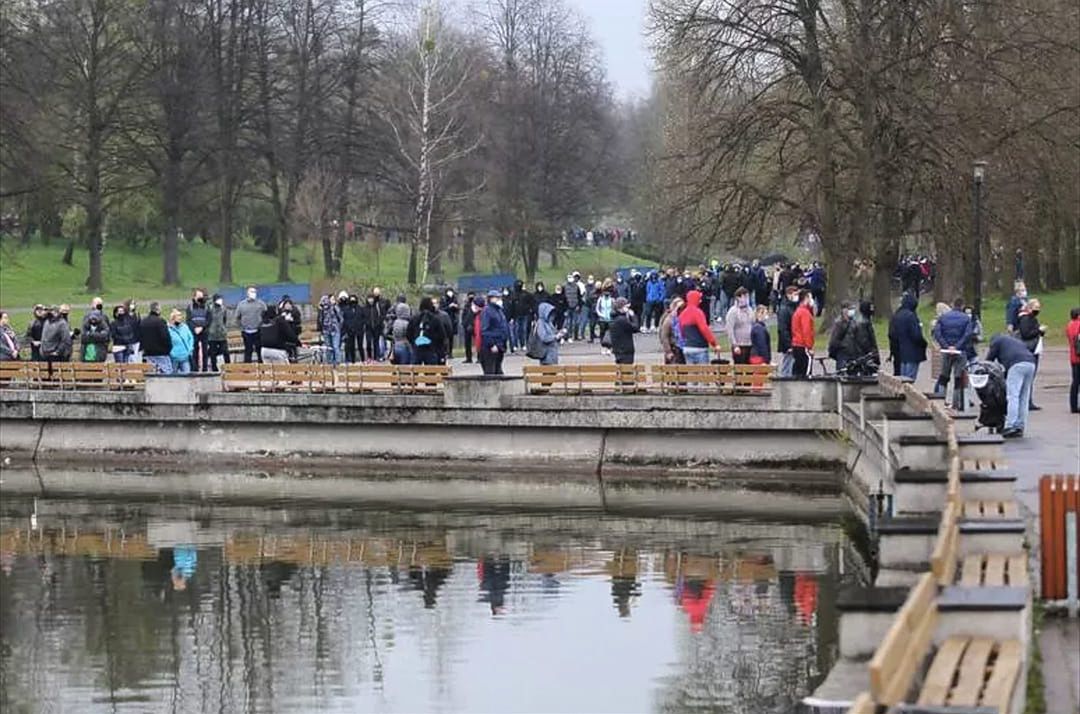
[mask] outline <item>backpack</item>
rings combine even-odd
[[[430,346],[432,343],[431,339],[426,335],[429,324],[429,319],[427,315],[420,318],[418,325],[418,333],[414,343],[416,347],[421,347]]]
[[[535,360],[540,360],[544,357],[546,350],[538,335],[537,322],[533,322],[526,345],[526,356]]]

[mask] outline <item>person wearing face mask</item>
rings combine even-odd
[[[489,292],[487,303],[480,315],[480,350],[478,355],[484,375],[499,375],[503,374],[502,364],[510,337],[510,332],[508,322],[502,308],[503,296],[497,291],[493,290]]]
[[[186,322],[195,340],[194,348],[191,359],[191,371],[196,372],[207,370],[209,365],[208,337],[206,333],[206,329],[209,323],[209,310],[205,293],[201,288],[196,288],[193,292],[192,299],[186,310]]]
[[[1025,283],[1021,280],[1017,280],[1014,284],[1014,293],[1007,304],[1005,311],[1005,319],[1006,329],[1009,334],[1014,333],[1018,328],[1019,313],[1027,299],[1028,294]]]
[[[342,323],[342,356],[341,361],[345,363],[354,363],[362,359],[363,337],[367,327],[366,313],[357,296],[342,291],[338,297],[338,305],[341,311]]]
[[[196,338],[185,321],[185,315],[179,309],[173,309],[170,313],[168,326],[170,342],[169,356],[172,362],[172,371],[176,374],[187,374],[191,372],[191,362],[194,354]]]
[[[475,314],[472,308],[476,296],[473,291],[469,291],[465,297],[465,309],[460,312],[460,327],[465,355],[464,363],[472,363],[473,359],[473,348],[474,334]]]
[[[31,321],[24,336],[25,342],[29,344],[31,349],[30,361],[43,361],[41,350],[42,331],[46,323],[46,310],[44,305],[38,304],[33,307],[33,316]]]
[[[910,378],[914,382],[917,378],[920,364],[926,360],[926,348],[928,343],[923,335],[923,328],[915,311],[917,307],[917,298],[911,294],[905,294],[902,298],[900,307],[894,314],[889,327],[890,352],[895,363],[899,363],[899,376]]]
[[[862,356],[857,340],[856,308],[846,301],[841,304],[841,310],[831,330],[828,348],[828,354],[830,358],[834,359],[836,372],[841,373],[846,371],[848,363]]]
[[[81,331],[85,333],[88,322],[92,316],[97,317],[99,321],[103,323],[108,327],[109,322],[104,312],[104,304],[102,298],[98,297],[94,297],[90,304],[90,308],[83,318],[81,326]]]
[[[50,311],[50,316],[43,330],[42,337],[41,353],[48,362],[66,362],[71,361],[73,348],[73,337],[77,335],[78,331],[73,332],[68,321],[70,310],[69,306],[65,304],[58,308]]]
[[[234,322],[241,330],[244,346],[244,362],[261,361],[260,353],[259,330],[267,306],[262,300],[258,299],[255,286],[248,286],[245,298],[238,303],[235,312]]]
[[[734,294],[734,305],[730,307],[725,317],[725,327],[731,346],[733,364],[750,364],[751,331],[754,321],[754,314],[750,304],[750,298],[748,289],[744,287],[739,287]]]
[[[0,361],[16,361],[20,359],[19,352],[19,344],[18,339],[14,331],[11,327],[9,314],[5,311],[0,311]]]
[[[228,346],[227,323],[227,309],[221,294],[214,294],[211,299],[208,323],[206,328],[208,363],[204,368],[215,372],[219,370],[218,359],[220,356],[225,364],[230,364],[230,355]]]
[[[451,288],[446,290],[444,294],[440,299],[439,309],[448,316],[453,327],[449,335],[447,356],[452,356],[453,352],[454,337],[456,336],[460,322],[460,306],[456,292]]]
[[[110,329],[98,314],[92,314],[86,324],[86,328],[81,331],[81,362],[96,362],[101,363],[105,362],[107,356],[110,337]]]
[[[110,333],[113,347],[112,352],[115,363],[126,363],[132,361],[134,354],[134,347],[138,341],[138,320],[129,313],[125,304],[115,305],[113,312],[113,318],[110,324]]]
[[[974,332],[973,320],[964,311],[964,299],[957,299],[950,310],[941,315],[937,320],[932,330],[932,336],[942,353],[942,362],[941,369],[934,391],[938,394],[945,394],[950,376],[954,381],[953,408],[959,411],[963,411],[965,404],[963,383],[967,362],[967,355],[972,343]]]
[[[798,303],[798,289],[793,285],[788,285],[784,291],[784,296],[777,310],[777,350],[780,355],[780,363],[778,369],[778,377],[793,377],[793,368],[794,362],[791,347],[791,328],[792,318]]]
[[[329,295],[325,295],[320,298],[317,320],[317,326],[322,338],[323,344],[326,349],[326,362],[332,366],[337,366],[343,359],[341,346],[342,340],[343,314],[335,298]]]
[[[1043,337],[1046,327],[1039,322],[1038,317],[1041,310],[1041,302],[1037,299],[1031,299],[1021,309],[1018,314],[1016,335],[1032,353],[1034,358],[1036,375],[1031,379],[1036,380],[1041,355],[1043,351]],[[1032,383],[1031,393],[1032,397],[1028,410],[1035,411],[1042,409],[1033,402],[1034,387]]]

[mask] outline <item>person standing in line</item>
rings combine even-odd
[[[170,313],[168,326],[170,341],[170,349],[169,356],[172,361],[172,373],[177,374],[187,374],[191,372],[191,362],[195,353],[195,347],[196,339],[186,322],[184,313],[177,309],[173,309]]]
[[[772,357],[769,332],[766,324],[769,314],[768,299],[758,303],[755,313],[755,320],[751,329],[749,355],[748,363],[752,365],[771,365]]]
[[[11,327],[9,314],[5,311],[0,311],[0,361],[16,361],[20,359],[18,339],[14,331]]]
[[[342,310],[333,296],[325,295],[320,298],[317,318],[318,322],[318,329],[322,336],[323,345],[326,349],[326,362],[333,367],[344,361],[342,351],[342,332],[344,321]]]
[[[1035,373],[1035,364],[1034,357],[1023,342],[1009,335],[999,334],[991,339],[988,352],[986,356],[987,361],[997,361],[1006,371],[1007,412],[1004,429],[1000,434],[1005,438],[1015,438],[1022,437],[1026,428],[1031,389]]]
[[[259,332],[260,350],[261,361],[265,364],[288,364],[290,352],[299,346],[299,339],[292,321],[287,314],[282,314],[273,306],[268,306],[262,319]]]
[[[840,312],[835,321],[830,336],[828,347],[828,356],[835,360],[836,373],[845,373],[848,363],[857,359],[861,356],[856,338],[857,332],[856,309],[850,302],[842,301]]]
[[[395,318],[391,326],[392,354],[392,362],[397,365],[409,365],[413,363],[412,346],[410,342],[408,333],[411,320],[411,309],[407,304],[402,302],[394,305],[393,309]]]
[[[954,381],[953,408],[962,412],[965,406],[964,391],[964,378],[967,362],[967,355],[974,333],[973,321],[964,311],[964,299],[956,299],[950,311],[939,316],[932,331],[932,336],[942,352],[941,372],[935,385],[935,393],[945,394],[950,376]]]
[[[1030,299],[1021,309],[1018,315],[1016,336],[1025,344],[1032,353],[1035,363],[1035,371],[1037,376],[1041,355],[1043,351],[1043,337],[1046,328],[1039,322],[1038,317],[1041,310],[1041,302],[1037,299]],[[1034,386],[1032,384],[1032,399],[1029,405],[1029,410],[1036,411],[1042,409],[1033,402]]]
[[[699,290],[689,290],[686,296],[686,304],[678,314],[678,326],[683,342],[682,352],[687,364],[709,364],[709,349],[718,350],[718,344],[705,315],[700,307],[701,295]]]
[[[141,351],[145,362],[153,365],[158,374],[173,374],[173,367],[170,355],[172,347],[169,329],[160,314],[160,305],[153,301],[149,306],[148,315],[140,321],[138,332]]]
[[[601,355],[607,354],[611,351],[604,346],[605,342],[605,337],[610,327],[611,322],[613,318],[614,305],[613,288],[606,284],[596,303],[596,314],[600,329]]]
[[[186,310],[186,322],[193,336],[195,341],[191,359],[191,372],[207,371],[209,364],[208,336],[206,330],[209,323],[209,312],[205,292],[200,288],[196,288],[193,292],[192,299]]]
[[[449,317],[452,328],[449,332],[447,348],[447,358],[452,360],[453,354],[454,339],[458,331],[458,327],[460,319],[460,310],[459,299],[456,292],[452,288],[448,288],[441,299],[439,309]]]
[[[498,290],[489,291],[487,303],[480,314],[480,351],[478,355],[484,375],[503,375],[502,364],[510,338],[510,329],[505,315],[503,311],[503,296]]]
[[[1014,284],[1014,293],[1007,304],[1005,311],[1005,323],[1007,332],[1011,334],[1017,331],[1018,327],[1019,312],[1027,300],[1027,290],[1024,281],[1018,279]]]
[[[610,325],[611,352],[614,356],[616,364],[633,364],[635,357],[634,333],[638,331],[640,325],[637,317],[630,305],[628,299],[620,297],[615,300],[613,308],[613,318]]]
[[[799,305],[793,314],[791,323],[793,368],[793,376],[798,379],[805,379],[809,377],[815,339],[813,297],[809,290],[803,289],[798,293]]]
[[[557,365],[559,361],[559,346],[561,337],[566,332],[557,328],[554,321],[556,308],[550,303],[539,303],[538,308],[538,317],[535,326],[536,337],[543,349],[543,354],[539,361],[540,365]]]
[[[81,335],[81,361],[105,363],[108,352],[110,337],[110,329],[106,324],[102,315],[94,313],[88,317]]]
[[[209,361],[208,368],[215,372],[219,371],[218,357],[220,357],[225,365],[230,363],[230,356],[227,331],[228,317],[223,298],[220,294],[213,294],[209,310],[209,322],[206,329]]]
[[[134,346],[138,341],[138,320],[128,313],[126,304],[119,304],[113,308],[113,318],[110,324],[110,333],[112,344],[112,354],[116,363],[127,363],[133,360],[134,354]]]
[[[900,376],[908,378],[914,382],[917,378],[920,364],[926,360],[927,341],[923,335],[922,326],[916,313],[917,300],[912,294],[905,294],[901,300],[900,308],[894,313],[889,329],[890,350],[894,361],[899,363]]]
[[[731,346],[733,364],[749,364],[751,340],[751,331],[754,321],[754,314],[753,309],[750,305],[750,291],[745,287],[739,287],[734,294],[734,303],[727,312],[725,318],[725,327]]]
[[[257,291],[255,286],[248,286],[246,290],[246,297],[237,304],[235,315],[235,323],[241,330],[244,348],[244,362],[261,361],[261,345],[259,341],[260,328],[267,305],[257,297]]]
[[[52,372],[51,363],[56,362],[71,362],[73,346],[73,332],[68,321],[70,309],[68,305],[64,304],[49,311],[47,323],[43,329],[42,336],[41,352],[43,356],[50,364],[49,372]]]
[[[46,313],[45,306],[41,304],[36,304],[33,309],[32,318],[25,335],[25,341],[30,345],[31,351],[30,361],[43,361],[41,350],[42,332],[46,322]]]
[[[476,314],[474,310],[474,301],[476,297],[474,291],[470,291],[466,293],[465,308],[460,311],[460,325],[464,350],[465,354],[464,363],[473,363],[474,326]]]
[[[684,342],[679,328],[678,315],[686,304],[680,297],[672,299],[669,308],[665,311],[658,328],[659,340],[664,359],[664,364],[685,364],[686,362],[683,350]]]
[[[435,365],[440,364],[440,359],[445,349],[446,338],[442,322],[435,310],[434,301],[426,296],[420,299],[418,312],[409,323],[408,334],[409,340],[413,347],[414,364],[422,365]]]
[[[1070,412],[1074,414],[1080,413],[1080,371],[1080,307],[1073,307],[1070,313],[1070,321],[1065,329],[1071,369],[1071,379],[1069,395]]]
[[[789,285],[783,290],[783,295],[777,310],[777,351],[780,355],[780,362],[777,376],[784,377],[793,377],[794,356],[792,352],[791,333],[792,319],[798,304],[798,288],[793,285]]]

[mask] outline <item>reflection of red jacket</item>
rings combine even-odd
[[[792,318],[792,347],[801,347],[811,350],[814,346],[814,321],[812,312],[809,306],[802,304],[796,310]]]
[[[805,625],[810,625],[817,606],[818,588],[816,579],[811,575],[797,573],[795,577],[794,600],[800,621]]]
[[[695,583],[685,585],[680,595],[679,601],[682,608],[688,614],[692,631],[697,632],[702,629],[710,603],[715,593],[715,587],[710,579],[699,585]]]

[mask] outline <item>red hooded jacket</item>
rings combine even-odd
[[[692,332],[688,332],[689,328],[695,328],[705,342],[715,348],[717,344],[716,339],[709,326],[708,321],[700,307],[702,292],[695,290],[690,290],[686,297],[686,305],[678,316],[679,327],[687,347],[704,346],[691,343],[698,341]]]

